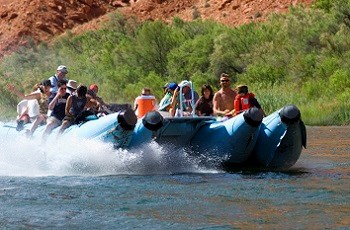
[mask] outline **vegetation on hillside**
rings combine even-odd
[[[217,90],[219,86],[218,76],[223,72],[230,74],[235,85],[245,83],[256,96],[268,114],[287,104],[295,104],[301,109],[304,122],[310,125],[339,125],[350,124],[350,32],[350,0],[318,0],[310,10],[301,7],[291,8],[290,13],[274,15],[265,23],[253,23],[234,28],[230,28],[212,21],[203,21],[199,18],[188,23],[176,17],[170,25],[159,21],[141,23],[134,19],[127,20],[119,14],[111,15],[111,19],[102,30],[87,32],[76,37],[68,32],[66,36],[58,39],[51,45],[43,44],[25,48],[2,60],[0,66],[1,84],[0,105],[2,117],[14,114],[18,98],[7,91],[5,85],[12,82],[25,92],[29,92],[32,86],[55,73],[55,68],[61,64],[67,65],[69,69],[68,77],[86,85],[97,83],[100,87],[100,94],[107,102],[132,103],[143,87],[150,87],[159,100],[162,95],[162,85],[171,81],[192,80],[198,91],[203,83],[209,83]]]

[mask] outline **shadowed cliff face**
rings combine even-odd
[[[0,58],[18,49],[19,47],[27,44],[30,38],[35,44],[42,41],[49,42],[59,35],[63,34],[66,30],[70,30],[76,33],[97,28],[102,21],[108,20],[107,14],[114,11],[119,10],[127,16],[136,16],[141,20],[153,20],[160,19],[169,23],[175,15],[185,20],[192,20],[198,18],[207,19],[211,19],[231,26],[235,26],[253,21],[264,21],[271,12],[286,12],[290,6],[300,4],[310,5],[313,0],[200,0],[101,0],[0,0]]]

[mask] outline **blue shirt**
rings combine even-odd
[[[56,74],[52,76],[49,79],[51,83],[51,86],[50,91],[52,94],[56,94],[58,90],[58,81],[59,81],[57,76]],[[61,80],[68,81],[66,80],[68,79],[64,78]]]

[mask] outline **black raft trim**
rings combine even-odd
[[[299,109],[294,105],[288,105],[284,107],[283,107],[281,111],[279,113],[280,117],[282,122],[286,124],[292,124],[298,122],[301,118],[301,114]]]
[[[152,131],[155,131],[159,129],[163,126],[164,119],[160,113],[156,111],[152,111],[148,113],[147,113],[142,120],[143,125],[148,129]]]
[[[253,127],[257,127],[261,124],[263,119],[263,115],[258,108],[252,107],[254,108],[250,108],[244,112],[243,116],[246,122],[247,123]]]
[[[135,126],[137,121],[137,117],[134,112],[134,111],[130,109],[126,109],[128,110],[122,111],[118,114],[118,122],[121,126],[123,129],[128,130],[133,130]]]

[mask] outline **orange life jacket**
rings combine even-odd
[[[140,95],[142,96],[138,96],[135,100],[135,105],[137,105],[136,114],[138,118],[140,118],[144,116],[147,113],[156,109],[156,100],[154,96],[152,95]]]
[[[242,96],[238,94],[235,99],[234,102],[235,115],[236,115],[254,106],[249,102],[251,102],[251,98],[253,98],[256,96],[252,93],[248,93],[243,96]]]

